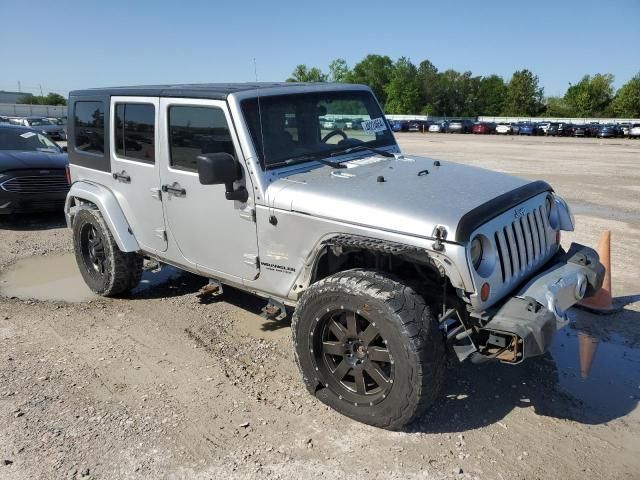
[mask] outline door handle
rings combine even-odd
[[[169,193],[170,193],[177,196],[186,196],[186,190],[180,186],[177,182],[175,182],[171,185],[164,184],[161,188],[162,192]]]
[[[127,174],[125,170],[123,170],[119,173],[116,172],[112,173],[113,178],[119,181],[125,182],[126,183],[130,183],[131,181],[131,177]]]

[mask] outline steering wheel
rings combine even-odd
[[[341,129],[334,129],[324,136],[321,140],[322,143],[326,143],[329,139],[336,135],[339,135],[343,137],[343,140],[347,140],[348,137],[346,133]]]

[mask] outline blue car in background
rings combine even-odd
[[[518,135],[527,135],[531,136],[537,134],[537,130],[536,125],[535,125],[531,123],[523,123],[519,125]]]
[[[392,131],[395,132],[400,132],[402,128],[401,122],[399,121],[390,121]]]

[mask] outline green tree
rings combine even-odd
[[[67,105],[66,98],[59,94],[55,93],[50,93],[44,96],[25,96],[18,99],[16,103],[21,104],[46,105],[53,105],[51,106],[60,105]]]
[[[366,56],[363,60],[356,64],[347,79],[351,83],[356,83],[368,85],[372,90],[382,105],[386,104],[386,95],[385,88],[390,81],[393,70],[393,62],[390,57],[371,54]]]
[[[564,99],[565,103],[574,111],[576,116],[585,117],[602,116],[613,99],[614,90],[612,85],[614,78],[612,74],[597,74],[592,77],[586,74],[577,84],[570,86],[565,94]]]
[[[507,87],[502,77],[494,74],[487,77],[482,77],[479,82],[478,93],[478,100],[476,106],[476,111],[474,115],[480,115],[495,116],[500,115],[504,108],[507,91]]]
[[[470,71],[462,73],[449,69],[439,74],[435,85],[433,97],[433,114],[438,115],[451,117],[466,116],[477,116],[481,77],[474,77]]]
[[[609,108],[610,113],[618,117],[640,118],[640,71],[628,82],[619,89]]]
[[[325,82],[327,79],[327,75],[322,72],[319,68],[315,67],[309,68],[303,64],[299,64],[301,65],[296,66],[292,73],[291,77],[290,77],[285,81],[290,82]]]
[[[555,97],[554,96],[546,98],[545,112],[545,116],[552,117],[574,117],[575,113],[573,109],[566,103],[563,97]]]
[[[348,82],[349,77],[350,73],[349,68],[345,59],[339,58],[332,61],[329,65],[329,81],[334,82]]]
[[[417,69],[413,63],[406,57],[402,57],[395,63],[389,83],[385,86],[386,98],[385,110],[387,113],[400,114],[410,114],[419,112],[422,105],[422,97],[420,89],[420,83]]]
[[[435,100],[438,90],[438,69],[428,60],[423,60],[418,67],[418,77],[420,85],[422,98],[422,104],[421,113],[431,115],[435,114]]]
[[[539,114],[542,108],[543,88],[539,86],[539,78],[527,69],[515,71],[507,86],[506,95],[503,114],[508,115],[519,115],[534,116]]]

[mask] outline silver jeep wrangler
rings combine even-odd
[[[566,253],[560,246],[560,230],[573,230],[573,218],[566,203],[544,181],[533,182],[474,167],[402,154],[374,94],[366,86],[330,84],[214,84],[146,86],[71,91],[69,102],[69,156],[73,184],[64,207],[68,225],[72,230],[77,262],[87,284],[99,295],[116,296],[132,290],[141,279],[144,257],[209,278],[209,292],[220,294],[225,284],[265,298],[265,314],[281,320],[292,307],[292,329],[296,358],[308,391],[343,414],[370,425],[399,430],[433,403],[443,382],[446,352],[452,352],[460,361],[517,363],[546,351],[557,329],[567,323],[566,310],[601,287],[604,270],[594,250],[574,243]]]

